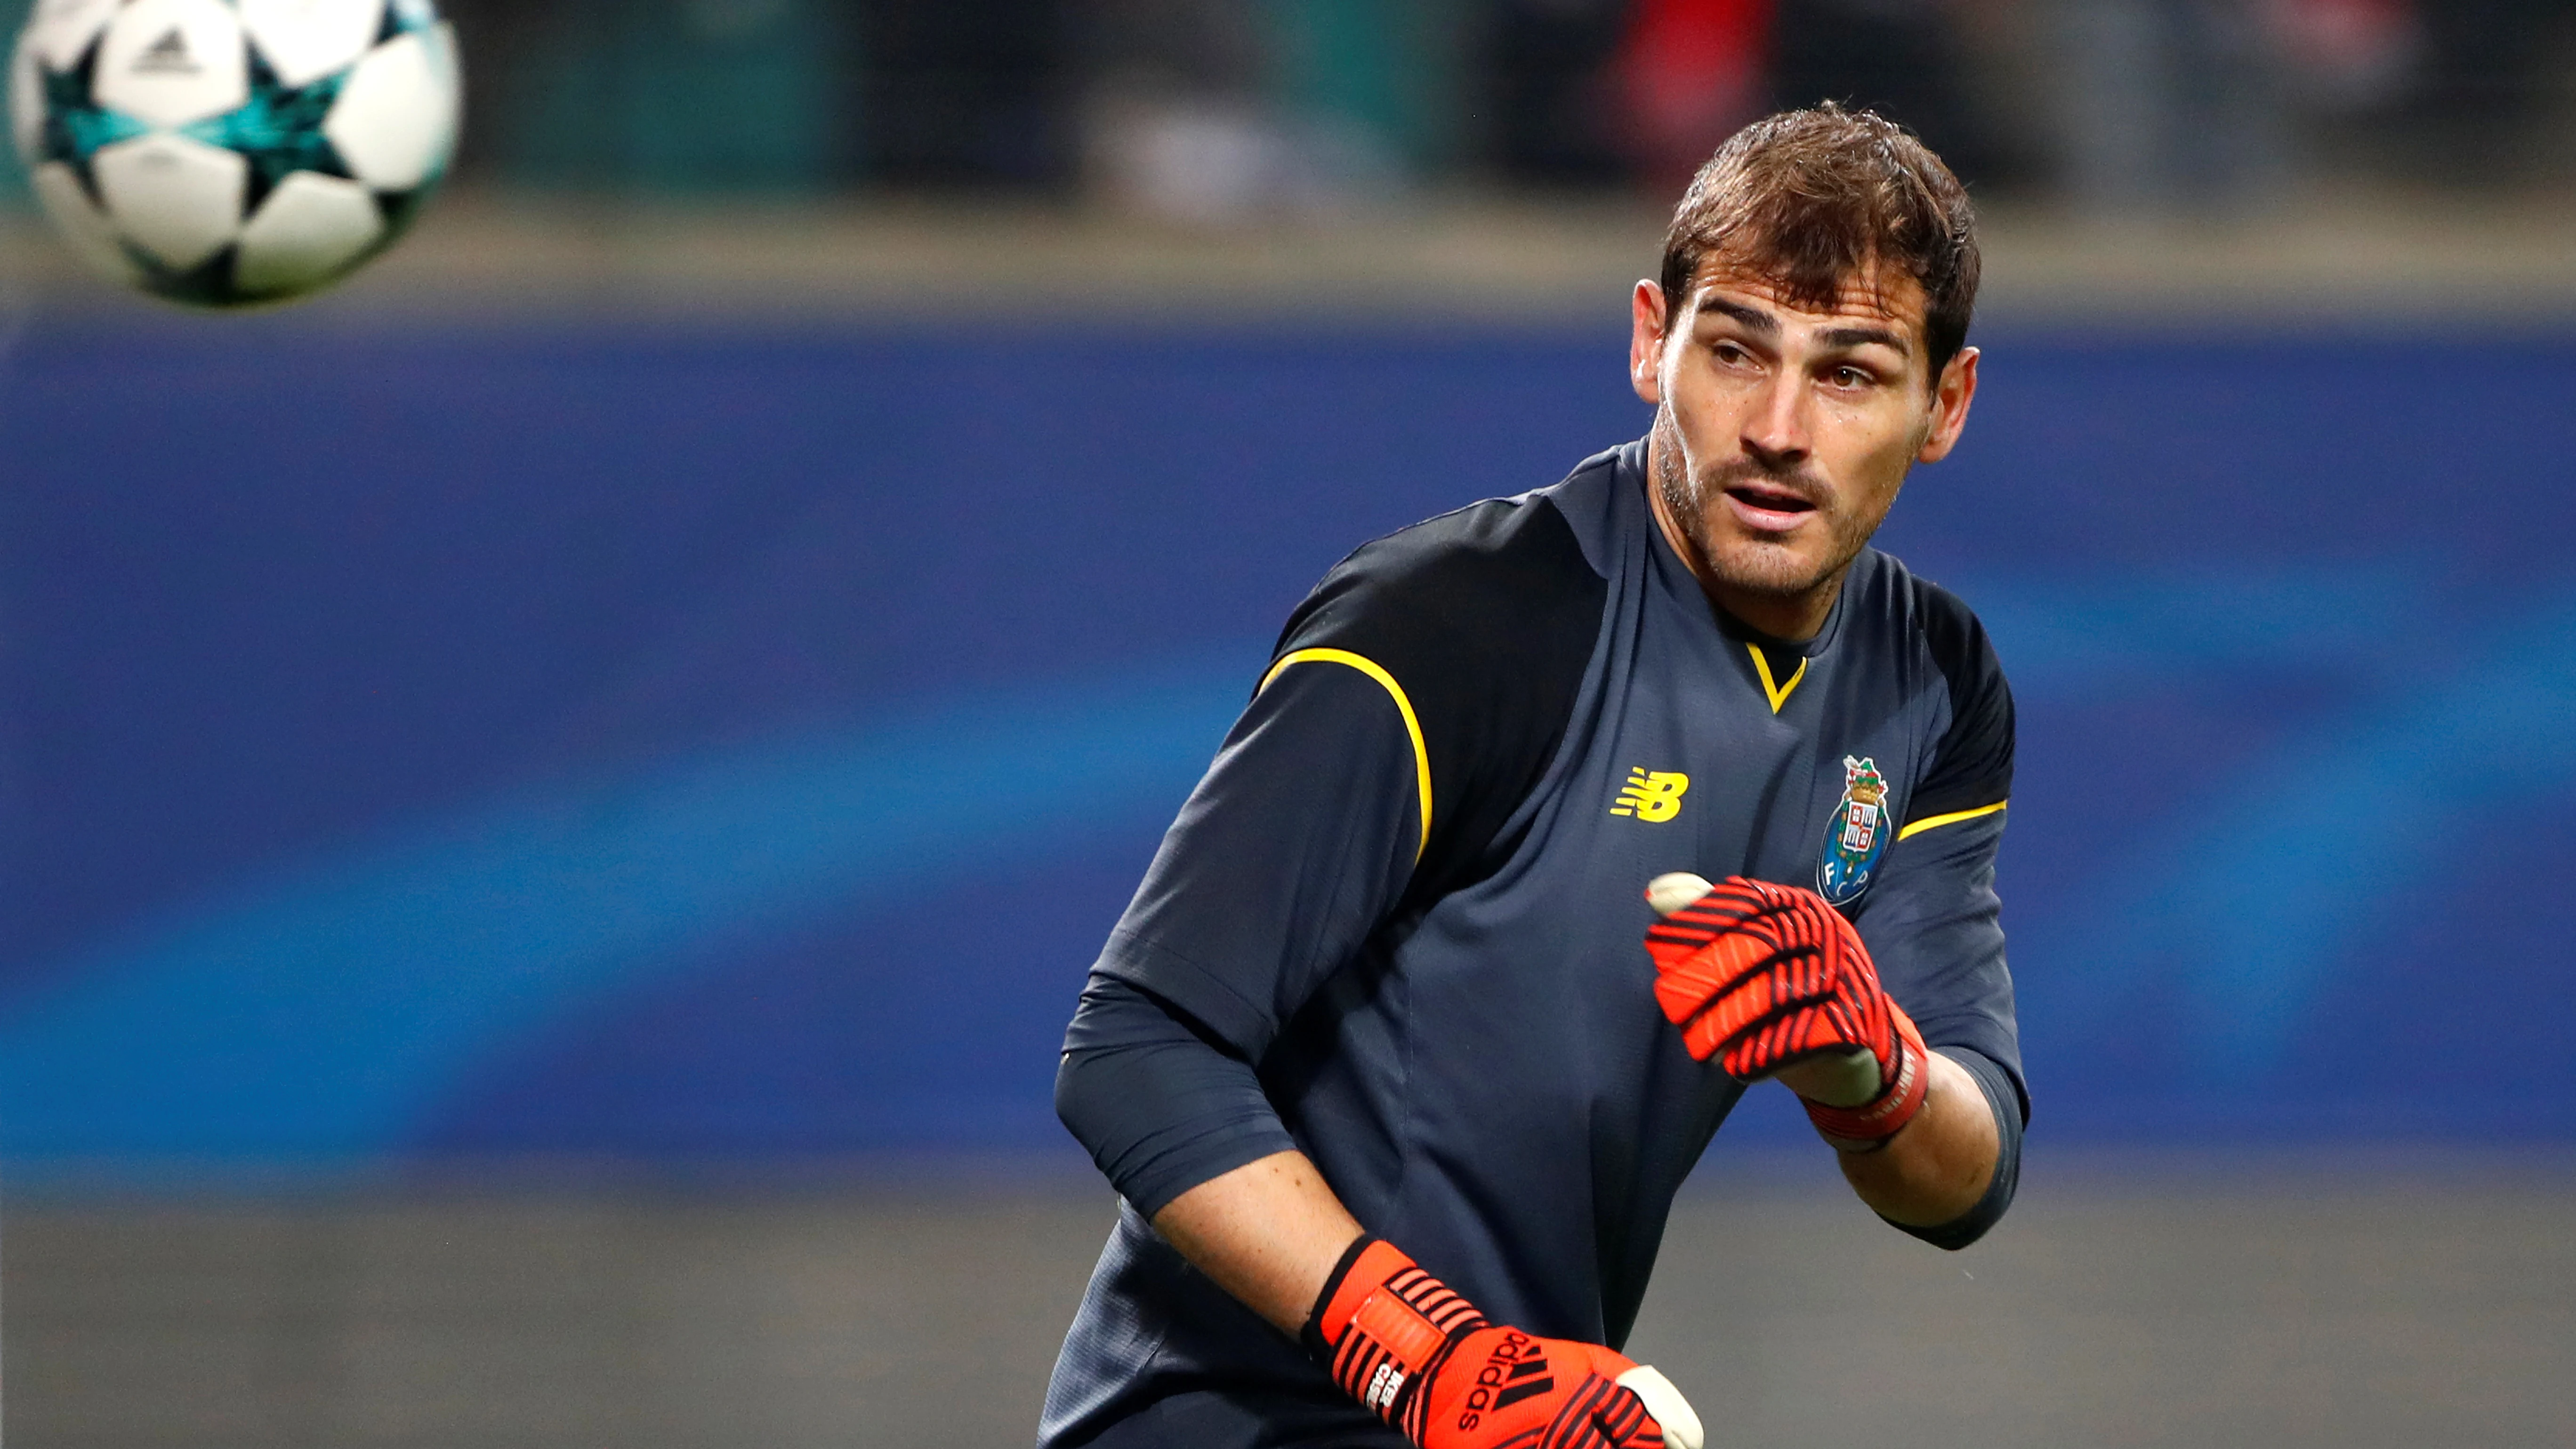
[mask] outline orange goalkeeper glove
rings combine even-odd
[[[1425,1449],[1702,1449],[1702,1426],[1686,1401],[1662,1374],[1601,1346],[1544,1338],[1491,1324],[1468,1302],[1383,1240],[1364,1237],[1348,1252],[1322,1290],[1303,1336],[1340,1387]]]
[[[1848,1151],[1880,1147],[1911,1120],[1924,1102],[1927,1052],[1913,1023],[1885,993],[1865,947],[1851,924],[1813,891],[1735,877],[1711,887],[1695,876],[1659,876],[1647,896],[1664,918],[1648,929],[1645,945],[1658,970],[1657,1000],[1696,1060],[1716,1056],[1727,1073],[1747,1083],[1778,1075],[1797,1092],[1818,1131]]]

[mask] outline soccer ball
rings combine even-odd
[[[461,93],[452,33],[429,0],[39,0],[17,43],[9,79],[13,144],[50,219],[88,263],[109,277],[175,301],[217,307],[283,300],[313,292],[347,275],[399,237],[443,175],[455,141]]]

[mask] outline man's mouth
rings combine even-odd
[[[1724,491],[1737,518],[1749,528],[1763,532],[1787,532],[1795,529],[1816,511],[1816,505],[1800,494],[1760,482],[1743,482],[1727,487]]]

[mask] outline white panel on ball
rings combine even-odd
[[[448,34],[443,30],[402,35],[373,51],[351,71],[324,125],[324,133],[359,179],[380,190],[403,191],[423,185],[446,159],[457,129],[458,78]]]
[[[103,41],[94,79],[93,96],[101,104],[154,126],[173,129],[233,111],[249,99],[247,65],[240,22],[232,9],[216,0],[136,0],[116,16]]]
[[[298,171],[282,181],[242,229],[235,266],[235,286],[250,294],[282,294],[310,290],[332,279],[359,259],[384,233],[384,222],[370,191],[354,182]]]
[[[56,71],[69,71],[118,9],[120,0],[40,0],[23,33],[26,42]]]
[[[91,163],[107,212],[126,237],[166,265],[183,273],[208,261],[238,234],[248,174],[248,161],[238,153],[174,135],[154,134],[102,148]]]
[[[49,217],[77,255],[95,269],[131,283],[140,280],[140,269],[118,242],[112,224],[93,205],[76,174],[64,163],[50,163],[33,169],[29,184]]]
[[[10,126],[14,150],[23,163],[32,165],[41,140],[45,116],[45,98],[37,53],[32,43],[21,43],[13,53],[9,79]]]
[[[238,0],[242,24],[285,86],[300,88],[356,61],[375,40],[383,22],[385,0]]]

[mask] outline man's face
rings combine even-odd
[[[1720,603],[1756,628],[1788,638],[1805,638],[1823,624],[1845,569],[1882,522],[1913,463],[1946,457],[1964,425],[1976,378],[1977,353],[1966,349],[1934,378],[1925,353],[1923,293],[1910,278],[1854,277],[1824,311],[1787,303],[1768,282],[1711,259],[1666,331],[1662,289],[1640,282],[1635,297],[1632,380],[1640,397],[1658,405],[1652,441],[1657,511],[1668,535]]]

